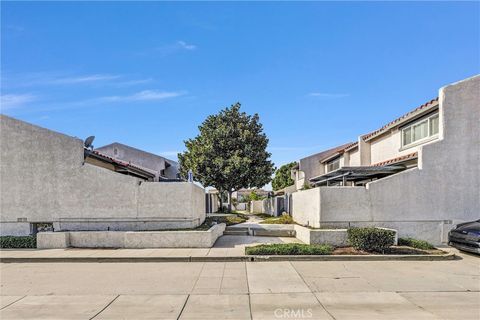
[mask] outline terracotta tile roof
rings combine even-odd
[[[433,99],[411,111],[396,119],[376,130],[363,136],[362,137],[363,140],[368,140],[368,139],[381,133],[392,126],[399,123],[403,120],[419,112],[419,111],[435,105],[438,105],[438,97],[434,99]]]
[[[346,147],[344,149],[345,152],[350,150],[353,149],[358,146],[358,141],[353,143],[352,143]]]
[[[319,154],[320,155],[319,160],[321,163],[326,161],[333,157],[335,157],[344,153],[347,149],[351,148],[357,144],[359,143],[357,142],[350,142],[343,145],[330,149]]]
[[[143,171],[147,173],[155,175],[155,172],[146,168],[141,167],[128,162],[125,162],[114,158],[107,155],[96,150],[89,150],[89,152],[94,154],[98,156],[109,160],[113,163],[126,167],[134,168],[134,169]]]
[[[418,152],[413,152],[415,153],[412,153],[394,158],[370,165],[373,166],[381,166],[393,164],[404,161],[417,158],[418,156]]]

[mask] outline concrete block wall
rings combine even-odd
[[[0,114],[0,130],[2,135],[0,149],[0,229],[1,235],[29,235],[31,223],[53,223],[55,231],[70,230],[152,230],[176,228],[193,228],[203,223],[205,216],[205,196],[204,189],[192,183],[182,182],[163,183],[147,182],[83,162],[83,140],[55,132],[5,116]]]
[[[315,188],[311,189],[305,190],[300,190],[292,194],[292,216],[293,220],[299,224],[316,228],[320,228],[320,188]]]
[[[250,213],[265,213],[263,202],[263,200],[258,200],[254,201],[250,201]]]

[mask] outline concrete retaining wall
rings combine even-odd
[[[301,224],[318,227],[380,226],[397,229],[400,237],[411,237],[426,240],[434,244],[446,243],[448,231],[457,223],[479,219],[480,202],[480,125],[480,75],[443,88],[439,92],[440,131],[438,140],[418,148],[418,167],[369,183],[366,188],[360,187],[322,187],[293,193],[293,219]]]
[[[78,231],[66,232],[42,232],[37,234],[37,247],[44,249],[73,247],[82,248],[208,248],[212,247],[217,239],[222,235],[226,226],[224,223],[212,226],[208,231],[148,231],[144,232],[126,231],[92,231],[82,232]]]
[[[295,225],[294,227],[296,234],[296,238],[303,242],[307,244],[329,244],[333,246],[340,247],[349,245],[348,242],[348,238],[347,229],[312,229],[299,225]],[[395,236],[394,245],[398,245],[398,234],[397,230],[388,228],[379,228],[382,229],[386,229],[394,232]]]
[[[204,189],[192,183],[176,182],[169,183],[147,182],[103,168],[84,163],[84,153],[82,140],[45,129],[6,116],[0,115],[1,144],[0,151],[1,174],[0,185],[0,229],[1,235],[29,235],[31,223],[53,223],[55,231],[84,230],[154,230],[176,228],[193,228],[201,224],[205,218],[205,196]]]
[[[296,237],[301,241],[307,244],[329,244],[335,246],[348,246],[347,235],[347,229],[312,229],[298,225],[295,225]]]

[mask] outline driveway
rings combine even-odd
[[[0,319],[235,319],[467,319],[480,319],[480,258],[462,254],[463,259],[444,261],[374,261],[282,262],[140,263],[36,263],[0,264],[1,304]]]

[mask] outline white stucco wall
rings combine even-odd
[[[37,222],[47,222],[54,223],[55,230],[152,230],[170,228],[196,227],[205,220],[205,198],[203,189],[193,184],[184,182],[167,183],[143,182],[139,179],[85,163],[83,163],[83,141],[2,115],[0,119],[1,140],[0,157],[1,171],[0,188],[0,230],[2,235],[17,235],[28,234],[26,224]]]
[[[420,145],[418,145],[403,149],[401,147],[401,130],[395,129],[394,130],[371,141],[370,140],[371,148],[371,160],[373,164],[381,162],[401,156],[412,153],[416,152],[420,149]],[[425,142],[424,144],[431,143],[436,139]]]
[[[318,228],[320,227],[320,188],[315,188],[311,189],[298,191],[292,194],[292,217],[294,221],[302,225]]]
[[[293,198],[293,219],[302,224],[309,220],[312,227],[328,227],[361,226],[374,225],[398,229],[399,236],[409,236],[430,241],[437,244],[445,241],[448,230],[456,223],[473,220],[480,218],[480,75],[461,82],[441,88],[439,96],[440,110],[440,139],[419,147],[419,167],[412,169],[369,183],[366,188],[360,187],[322,187],[309,190],[308,197],[297,192]]]
[[[263,200],[258,200],[254,201],[250,201],[250,213],[265,213],[265,210]]]
[[[349,154],[349,166],[360,166],[361,164],[359,148],[357,148],[348,152]]]
[[[294,177],[295,184],[295,188],[298,190],[304,187],[305,183],[305,173],[302,171],[298,169],[295,172],[295,179]]]

